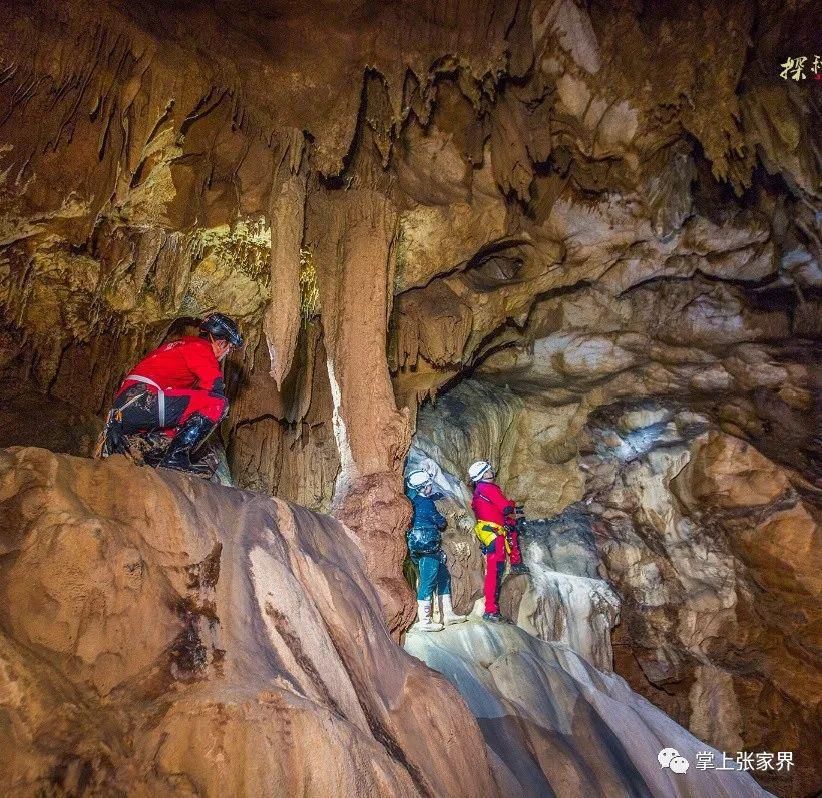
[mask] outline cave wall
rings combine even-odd
[[[499,464],[501,485],[508,494],[531,505],[528,527],[521,544],[532,577],[508,577],[501,590],[501,607],[517,624],[543,640],[563,642],[601,670],[615,669],[637,690],[699,736],[722,750],[796,750],[801,754],[795,774],[760,774],[761,781],[778,795],[812,795],[817,781],[815,740],[819,738],[817,626],[819,622],[820,524],[819,493],[807,473],[788,463],[789,446],[782,447],[783,462],[772,461],[734,427],[724,432],[721,414],[691,409],[678,391],[614,400],[593,408],[584,401],[557,405],[535,415],[533,372],[523,384],[512,371],[505,374],[507,388],[478,379],[461,382],[421,409],[408,468],[440,466],[437,482],[449,495],[441,505],[450,519],[445,542],[459,606],[467,610],[482,597],[482,564],[473,532],[466,473],[469,464],[480,455]],[[579,499],[561,492],[568,457],[582,480]],[[563,447],[534,446],[534,439],[550,439],[562,438]],[[555,490],[540,492],[546,474],[554,474]],[[579,420],[580,403],[589,407]],[[523,486],[521,473],[533,475]],[[535,417],[542,420],[534,437]],[[804,430],[815,429],[806,417]]]
[[[312,221],[312,208],[349,185],[385,196],[397,217],[390,275],[378,256],[368,273],[394,295],[388,347],[398,405],[410,408],[494,348],[516,338],[537,297],[581,283],[595,283],[616,294],[651,279],[698,276],[777,285],[800,294],[796,326],[818,333],[818,165],[813,137],[819,86],[782,81],[771,68],[785,48],[809,45],[801,3],[789,9],[765,3],[651,5],[559,2],[336,9],[319,4],[276,11],[234,0],[214,6],[105,3],[90,10],[74,4],[3,3],[2,146],[0,301],[3,311],[2,361],[7,384],[22,383],[93,413],[101,413],[129,363],[164,337],[172,318],[222,309],[240,318],[250,344],[237,371],[267,370],[280,390],[296,357],[302,315],[321,318],[322,306],[310,300],[317,276],[334,274],[334,265],[296,253],[323,240],[324,210]],[[241,429],[247,443],[261,418],[254,482],[270,483],[285,450],[272,445],[271,406],[256,415],[233,414],[226,435]],[[254,351],[265,337],[271,363],[258,362]],[[302,494],[299,475],[279,489]],[[298,446],[293,472],[302,472],[306,452]],[[298,422],[291,417],[280,434],[293,437]]]

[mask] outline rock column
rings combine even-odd
[[[405,547],[404,532],[410,518],[410,506],[403,494],[402,466],[410,441],[410,416],[397,410],[386,358],[386,341],[394,275],[393,244],[398,218],[386,198],[371,190],[320,192],[311,197],[309,229],[319,284],[322,320],[334,407],[334,431],[341,463],[331,512],[356,533],[362,545],[369,574],[378,590],[390,632],[395,633],[413,619],[414,598],[401,573]],[[312,220],[322,220],[322,229],[310,224]]]

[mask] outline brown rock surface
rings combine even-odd
[[[409,411],[397,411],[385,351],[388,317],[392,295],[387,289],[394,271],[392,247],[396,217],[387,200],[372,190],[353,190],[326,197],[316,194],[318,204],[310,208],[311,217],[321,221],[322,228],[310,227],[314,257],[325,265],[318,283],[333,409],[333,431],[341,460],[332,509],[363,541],[368,572],[381,597],[390,631],[397,632],[409,625],[415,613],[413,596],[400,576],[405,550],[403,534],[410,520],[410,508],[402,490],[402,465],[410,440]]]
[[[518,396],[466,380],[419,414],[419,430],[410,455],[415,468],[431,458],[444,465],[438,480],[452,494],[452,528],[471,530],[460,479],[476,454],[470,444],[477,441],[502,468],[503,487],[513,495],[532,496],[539,491],[541,468],[549,468],[554,456],[568,457],[567,446],[574,442],[573,463],[583,477],[585,501],[570,506],[560,497],[546,520],[532,519],[523,538],[524,556],[533,574],[527,591],[510,579],[503,586],[501,602],[520,627],[545,640],[564,643],[601,670],[610,670],[613,643],[613,667],[639,691],[704,740],[724,751],[794,751],[795,771],[758,773],[757,777],[778,795],[812,795],[819,778],[820,694],[818,639],[822,566],[818,507],[811,486],[795,471],[770,460],[749,443],[719,431],[706,415],[679,410],[664,402],[616,403],[589,413],[583,426],[566,426],[565,450],[548,448],[539,453],[518,442],[524,428],[516,419],[532,413]],[[479,566],[467,573],[461,558],[455,595],[470,591],[465,606],[481,595]],[[467,530],[460,544],[472,552],[476,545]],[[524,487],[522,473],[532,475]]]
[[[102,463],[51,454],[38,448],[0,451],[1,542],[0,702],[5,720],[0,731],[0,776],[5,794],[254,795],[272,794],[497,795],[478,727],[451,686],[393,645],[382,624],[377,596],[369,584],[355,539],[336,521],[266,497],[209,485],[193,478],[135,467],[118,457]]]

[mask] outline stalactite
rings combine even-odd
[[[302,245],[306,196],[306,173],[302,167],[305,145],[300,131],[294,131],[283,147],[283,154],[277,166],[269,214],[271,227],[270,278],[271,299],[265,315],[264,328],[271,361],[270,374],[280,389],[292,363],[301,325],[300,276],[300,254]]]

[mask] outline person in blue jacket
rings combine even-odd
[[[455,614],[452,607],[450,575],[446,566],[446,556],[442,548],[442,531],[446,525],[446,519],[436,508],[435,499],[442,498],[442,494],[433,492],[433,483],[427,471],[417,470],[408,475],[406,482],[407,494],[413,506],[412,522],[407,537],[410,555],[419,573],[417,596],[418,602],[418,619],[413,629],[420,631],[440,631],[447,625],[465,621],[466,617]],[[432,616],[432,597],[435,589],[439,599],[442,623],[434,622]]]

